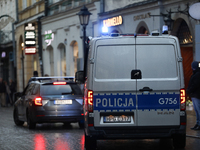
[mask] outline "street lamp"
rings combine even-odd
[[[22,63],[22,76],[23,86],[23,90],[24,88],[24,57],[23,53],[24,47],[24,43],[21,43],[22,53],[21,57]]]
[[[80,24],[82,25],[83,29],[83,42],[84,58],[84,80],[86,76],[86,66],[87,60],[88,50],[86,50],[86,27],[88,24],[91,13],[89,12],[85,5],[81,8],[81,9],[79,13],[76,14],[79,15]]]

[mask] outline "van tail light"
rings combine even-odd
[[[87,94],[87,98],[88,102],[87,100],[88,107],[88,111],[90,112],[93,112],[93,91],[92,90],[88,90]]]
[[[181,111],[185,111],[186,107],[186,98],[185,89],[180,89],[180,103]]]
[[[42,98],[40,97],[36,97],[34,100],[35,105],[40,106],[42,106]]]

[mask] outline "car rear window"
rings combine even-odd
[[[39,94],[44,95],[82,95],[82,92],[80,88],[77,84],[73,84],[59,85],[47,84],[45,84],[41,86],[41,91],[40,91],[41,93]]]

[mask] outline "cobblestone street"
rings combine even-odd
[[[53,124],[37,124],[36,129],[34,130],[29,130],[26,123],[21,127],[16,126],[13,120],[12,113],[13,107],[0,107],[0,150],[84,150],[84,134],[83,129],[80,129],[78,123],[72,123],[70,126],[66,127],[61,123]],[[126,140],[98,141],[97,146],[98,144],[98,150],[120,150],[124,149],[129,150],[161,150],[159,149],[166,150],[173,150],[172,141],[170,140],[147,139],[145,140]],[[195,118],[193,110],[188,110],[187,125],[187,142],[185,150],[199,150],[200,135],[200,131],[194,131],[189,128],[195,124]]]

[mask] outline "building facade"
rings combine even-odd
[[[44,74],[47,74],[51,76],[74,76],[77,70],[83,70],[84,55],[83,48],[83,42],[82,38],[83,34],[82,28],[80,24],[79,18],[77,14],[84,4],[92,14],[90,17],[89,23],[86,28],[86,32],[87,36],[97,36],[98,34],[97,27],[98,29],[98,15],[100,6],[100,2],[97,0],[69,0],[67,1],[49,1],[48,6],[48,16],[47,16],[41,20],[42,24],[42,36],[43,54]]]
[[[15,40],[16,38],[16,64],[17,72],[18,90],[21,91],[27,83],[34,70],[38,71],[40,76],[47,74],[51,76],[74,76],[77,70],[83,70],[84,63],[83,40],[83,31],[77,14],[84,4],[92,14],[90,17],[89,23],[86,28],[86,37],[90,36],[94,37],[103,35],[102,28],[105,27],[109,30],[107,34],[115,33],[128,34],[138,33],[136,34],[151,34],[151,32],[155,30],[162,34],[162,28],[164,24],[167,24],[170,30],[170,34],[178,37],[180,43],[183,60],[186,88],[190,77],[192,73],[191,66],[191,61],[196,60],[198,52],[195,48],[195,26],[198,22],[190,17],[188,11],[190,6],[199,0],[125,0],[121,1],[117,0],[17,0],[18,11],[18,21],[15,25],[16,30]],[[35,41],[35,45],[21,47],[21,44],[27,42],[31,43]],[[26,26],[33,27],[34,25],[35,31],[29,32],[25,30]],[[34,35],[32,41],[26,39],[27,34],[30,35]],[[27,55],[25,49],[29,51]]]
[[[0,77],[4,78],[2,79],[8,82],[9,80],[10,79],[15,80],[16,77],[14,56],[15,50],[15,40],[13,40],[14,38],[14,29],[13,29],[15,21],[16,21],[16,4],[15,0],[8,0],[10,1],[4,0],[0,0]]]
[[[17,91],[23,91],[23,90],[27,84],[29,79],[33,76],[33,71],[38,71],[40,77],[42,74],[42,61],[41,57],[42,57],[41,51],[42,53],[41,38],[41,21],[40,23],[41,18],[45,16],[45,0],[16,0],[17,4],[17,8],[18,20],[16,24],[15,22],[15,29],[16,51],[16,58],[17,80]]]

